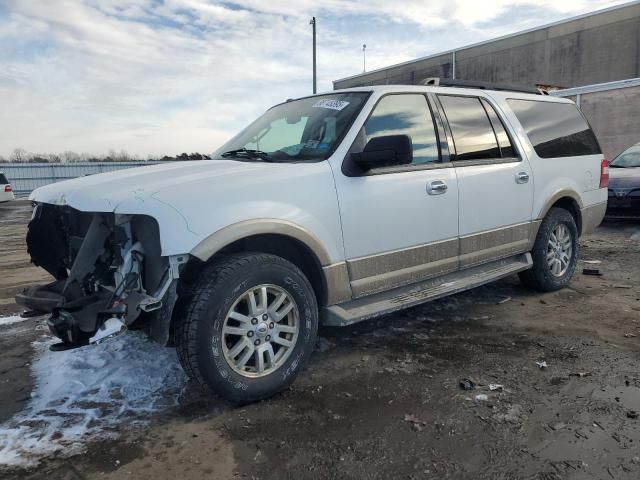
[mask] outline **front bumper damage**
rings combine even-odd
[[[146,329],[150,336],[162,344],[168,344],[171,315],[177,298],[177,284],[181,267],[188,259],[188,255],[161,256],[158,223],[149,216],[81,212],[70,207],[40,203],[35,206],[27,237],[28,251],[34,264],[47,270],[56,279],[49,284],[31,287],[16,296],[16,302],[30,311],[50,315],[47,321],[50,331],[68,347],[99,342],[122,333],[135,323]]]

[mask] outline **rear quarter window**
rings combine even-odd
[[[542,158],[554,158],[602,154],[601,149],[593,132],[581,113],[575,104],[515,99],[507,99],[508,103],[527,134],[538,156]]]
[[[1,173],[0,174],[0,184],[9,184],[9,183],[5,175]]]

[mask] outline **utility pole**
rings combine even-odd
[[[316,17],[312,17],[309,23],[312,25],[313,39],[313,94],[317,94],[317,87],[316,64]]]
[[[366,44],[364,44],[362,45],[363,57],[363,72],[366,72]]]

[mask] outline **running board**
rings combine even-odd
[[[533,265],[530,252],[501,260],[449,274],[443,276],[350,301],[325,308],[324,313],[323,325],[332,326],[344,326],[388,314],[433,300],[474,288],[528,269]]]

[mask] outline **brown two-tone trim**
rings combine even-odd
[[[532,250],[540,221],[523,223],[464,236],[457,239],[451,239],[413,247],[357,258],[346,262],[353,298],[357,298],[428,279],[463,269],[498,260]]]
[[[564,198],[568,198],[573,201],[577,210],[580,211],[584,208],[584,206],[580,197],[575,191],[567,189],[562,189],[557,191],[547,199],[543,206],[536,217],[537,219],[542,220],[553,206],[555,204],[560,200]]]
[[[353,296],[356,298],[381,291],[458,270],[458,239],[451,239],[432,243],[354,259],[347,262]]]
[[[582,235],[593,232],[600,224],[603,220],[606,212],[607,202],[604,202],[586,207],[581,209],[582,229]]]
[[[542,221],[552,207],[560,200],[568,198],[572,201],[575,211],[578,216],[577,221],[579,230],[581,235],[591,233],[603,221],[606,211],[607,201],[587,206],[584,205],[580,197],[575,191],[567,189],[562,189],[554,193],[545,203],[537,216],[538,222]]]
[[[203,261],[207,261],[215,254],[236,241],[256,235],[273,234],[285,236],[298,241],[307,247],[316,258],[321,267],[325,282],[327,303],[330,305],[350,300],[352,296],[346,262],[332,263],[328,254],[319,239],[306,229],[294,223],[278,219],[255,219],[236,223],[228,226],[214,233],[199,243],[190,254]]]
[[[352,296],[352,292],[347,265],[346,261],[323,267],[323,273],[325,278],[327,293],[327,304],[332,305],[351,300]]]
[[[226,246],[236,241],[258,234],[277,234],[290,237],[301,242],[312,251],[322,266],[331,265],[331,260],[321,241],[306,229],[294,223],[279,219],[267,219],[245,220],[228,226],[212,234],[198,244],[190,253],[203,261],[207,261],[216,253]]]
[[[527,247],[526,251],[530,251],[533,249],[542,220],[535,220],[530,223],[529,245]]]
[[[531,222],[519,224],[460,237],[460,267],[464,268],[479,265],[487,262],[504,258],[520,253],[526,252],[529,247],[531,230]]]

